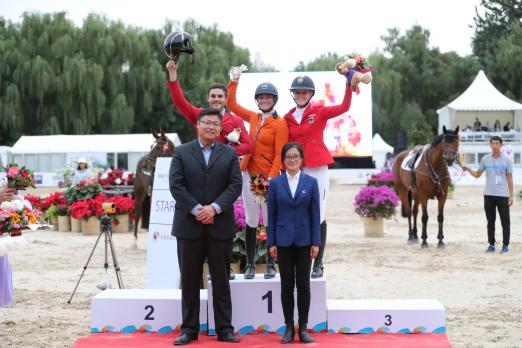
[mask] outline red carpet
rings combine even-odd
[[[365,334],[332,334],[321,333],[312,335],[316,343],[307,345],[306,347],[320,346],[325,347],[337,347],[392,348],[452,348],[445,334],[387,334],[383,333]],[[150,348],[173,347],[172,342],[180,333],[159,334],[155,333],[134,333],[130,334],[114,333],[96,333],[78,339],[72,348],[113,348],[146,347]],[[258,348],[267,347],[274,348],[280,345],[281,335],[271,334],[266,335],[258,334],[240,336],[241,344],[231,344],[218,342],[215,336],[200,335],[198,341],[191,342],[187,347],[247,347]]]

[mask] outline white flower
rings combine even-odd
[[[116,185],[120,185],[122,181],[121,180],[120,178],[116,178],[114,182]]]
[[[24,205],[22,201],[18,200],[15,200],[11,202],[13,203],[15,210],[17,210],[18,211],[23,209],[24,207]]]
[[[14,204],[12,202],[8,201],[5,201],[0,204],[0,209],[8,211],[10,211],[14,210]]]
[[[124,173],[123,171],[122,177],[124,180],[128,180],[130,175],[133,173],[129,171],[125,171]]]
[[[106,172],[102,174],[100,178],[100,179],[105,180],[109,177],[108,176],[107,172]]]
[[[31,205],[30,201],[24,199],[23,203],[24,207],[32,210],[32,203]]]

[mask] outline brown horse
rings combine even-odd
[[[422,207],[422,248],[428,247],[427,238],[427,226],[428,218],[427,207],[428,199],[438,198],[438,248],[444,248],[443,222],[444,218],[443,212],[450,178],[447,165],[451,166],[455,162],[459,144],[458,127],[453,131],[443,126],[443,134],[437,135],[427,150],[423,151],[417,168],[413,171],[404,170],[401,165],[409,153],[407,150],[397,155],[392,168],[395,179],[395,189],[401,200],[402,206],[402,216],[408,218],[408,225],[409,231],[408,244],[418,243],[417,230],[417,217],[419,203]],[[413,213],[413,228],[411,219]],[[412,198],[414,203],[412,208]]]
[[[137,236],[138,224],[141,217],[141,227],[147,229],[149,228],[150,210],[150,200],[152,193],[154,174],[156,163],[156,159],[159,157],[172,157],[175,149],[174,143],[168,138],[161,129],[159,135],[153,130],[151,130],[152,134],[156,140],[151,146],[151,150],[148,154],[144,156],[138,161],[134,183],[135,211],[135,220],[134,229],[135,245],[137,245]]]

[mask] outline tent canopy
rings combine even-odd
[[[447,105],[447,107],[455,110],[466,111],[509,111],[522,110],[522,104],[514,101],[505,96],[493,86],[493,85],[486,76],[483,70],[480,70],[471,85],[457,98]],[[439,113],[442,109],[438,109]]]
[[[374,152],[376,151],[388,153],[386,152],[393,152],[393,147],[385,142],[380,135],[381,134],[376,133],[373,138],[372,141],[372,148]]]
[[[150,133],[148,134],[112,134],[90,135],[57,135],[35,136],[23,136],[15,143],[11,149],[11,154],[64,153],[85,153],[89,152],[108,153],[148,152],[155,139]],[[182,144],[177,133],[165,134],[173,141],[176,146]]]

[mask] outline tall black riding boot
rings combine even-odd
[[[256,243],[256,232],[257,228],[254,228],[247,225],[246,227],[245,240],[245,244],[247,263],[245,267],[245,271],[244,276],[245,279],[251,279],[255,278],[255,265]]]
[[[265,271],[264,275],[264,279],[270,279],[274,278],[276,274],[275,267],[275,262],[273,258],[271,256],[268,250],[267,251],[267,262]]]
[[[321,237],[321,245],[320,245],[318,254],[314,262],[313,269],[312,268],[311,278],[321,278],[323,275],[323,264],[322,262],[325,248],[327,232],[327,227],[326,220],[321,223],[320,227]]]

